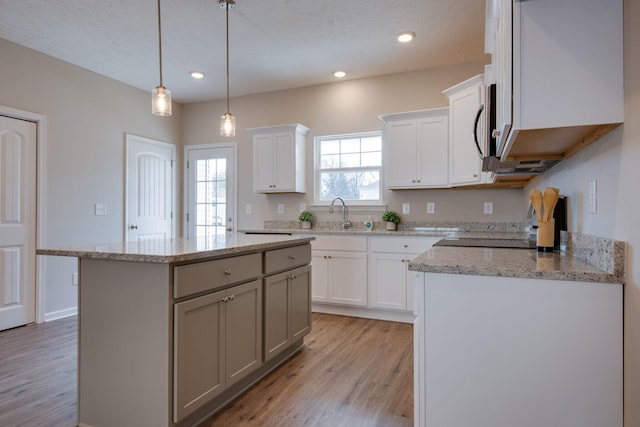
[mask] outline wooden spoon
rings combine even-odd
[[[543,221],[545,222],[549,221],[549,219],[553,218],[553,213],[558,199],[559,189],[551,187],[546,187],[543,196],[543,204],[544,208]]]
[[[541,191],[538,189],[533,189],[530,194],[530,199],[535,211],[538,223],[542,222],[542,215],[543,197]]]

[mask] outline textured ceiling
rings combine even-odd
[[[347,71],[347,79],[359,78],[439,67],[464,62],[483,60],[484,0],[236,0],[236,7],[230,11],[230,88],[232,97],[283,89],[334,82],[333,71],[340,69]],[[157,0],[0,0],[0,37],[150,92],[158,82]],[[166,87],[171,90],[175,101],[183,103],[225,98],[225,13],[216,0],[162,0],[163,81]],[[417,34],[413,42],[401,45],[396,40],[397,33],[409,30]],[[194,69],[207,73],[205,79],[196,82],[188,73]]]

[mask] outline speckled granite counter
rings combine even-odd
[[[623,242],[575,233],[562,233],[567,248],[567,252],[541,253],[531,249],[472,248],[466,247],[434,247],[413,260],[409,265],[409,269],[413,271],[455,274],[510,277],[609,283],[624,284],[624,264],[625,246]]]
[[[221,235],[217,240],[205,239],[188,240],[183,239],[142,240],[135,242],[123,242],[56,249],[37,249],[36,254],[43,255],[63,256],[92,259],[157,263],[176,263],[197,260],[203,260],[218,257],[307,243],[315,238],[307,234],[293,236],[285,235],[246,235],[242,233],[233,233],[228,236]]]

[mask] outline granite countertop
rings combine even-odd
[[[172,263],[199,260],[283,247],[310,242],[314,237],[307,234],[294,236],[286,235],[246,235],[242,233],[232,233],[228,236],[222,235],[215,240],[207,239],[186,240],[181,238],[173,239],[146,240],[74,247],[55,249],[37,249],[36,254],[41,255],[64,256],[91,259],[158,263]]]
[[[624,275],[617,272],[609,272],[597,267],[583,259],[573,255],[561,252],[545,253],[530,249],[479,248],[475,247],[433,247],[409,263],[409,270],[423,272],[456,274],[557,280],[611,283],[623,283]]]

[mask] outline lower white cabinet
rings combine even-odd
[[[401,237],[369,237],[369,257],[368,261],[370,298],[369,305],[374,308],[391,309],[409,311],[413,308],[412,276],[408,269],[408,263],[430,247],[441,238],[425,237],[415,237],[403,236]]]
[[[623,426],[623,329],[623,286],[618,284],[430,273],[417,273],[420,277],[415,283],[417,317],[414,329],[414,425],[418,427],[435,426],[461,427],[476,426],[505,427],[509,426],[532,427],[546,426],[619,427]]]
[[[336,304],[358,306],[367,306],[367,242],[366,237],[350,236],[317,236],[316,240],[312,242],[312,301],[317,302],[326,302]]]
[[[178,422],[210,401],[232,385],[262,365],[262,292],[261,279],[188,300],[174,305],[174,422]]]
[[[264,345],[265,362],[269,360],[287,348],[295,341],[309,333],[311,329],[311,266],[302,267],[264,278],[265,330]]]

